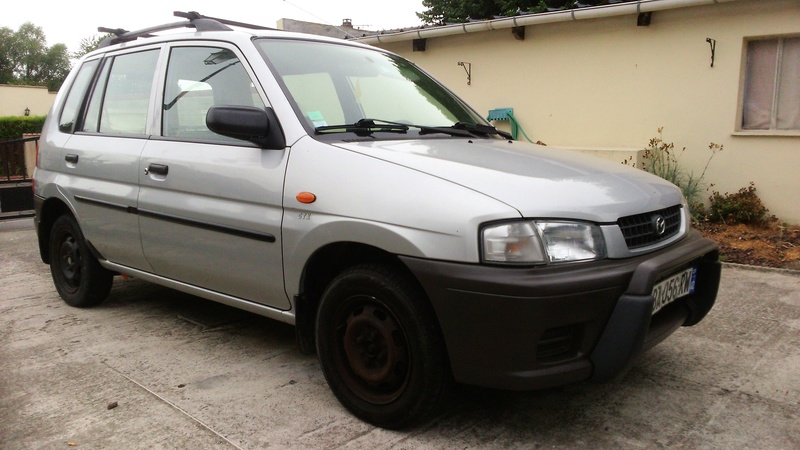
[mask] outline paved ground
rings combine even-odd
[[[583,384],[532,393],[511,393],[465,388],[438,417],[418,428],[401,432],[387,431],[363,424],[342,409],[328,389],[315,357],[300,355],[289,326],[136,280],[116,280],[110,298],[99,307],[83,310],[66,306],[55,293],[47,266],[40,262],[30,219],[0,222],[0,448],[333,448],[590,448],[800,449],[800,276],[726,266],[719,301],[707,319],[696,327],[683,329],[644,356],[621,382],[605,385]]]

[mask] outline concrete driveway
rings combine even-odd
[[[298,353],[292,327],[140,281],[117,279],[108,301],[92,309],[74,309],[63,303],[55,292],[47,266],[40,262],[31,219],[0,222],[0,448],[375,448],[709,448],[800,449],[800,275],[726,266],[717,306],[699,326],[683,329],[642,357],[624,379],[609,385],[581,384],[538,392],[514,393],[462,388],[438,416],[420,427],[400,432],[378,429],[353,418],[338,404],[326,385],[315,357]]]

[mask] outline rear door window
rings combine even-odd
[[[150,98],[159,53],[158,49],[118,55],[106,59],[102,70],[93,91],[82,130],[88,132],[97,132],[111,134],[144,135],[146,132]]]

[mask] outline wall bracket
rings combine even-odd
[[[716,40],[711,38],[706,38],[706,42],[709,43],[711,51],[711,62],[710,67],[714,67],[715,54]]]
[[[472,63],[459,61],[458,64],[459,66],[463,67],[467,75],[467,85],[471,85],[471,64]]]

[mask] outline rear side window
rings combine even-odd
[[[88,132],[96,132],[114,134],[127,134],[142,135],[146,133],[146,128],[150,97],[159,51],[159,49],[114,56],[105,60],[103,68],[95,86],[88,106],[86,118],[82,130]]]
[[[234,139],[218,135],[207,128],[205,120],[208,109],[213,106],[247,106],[261,108],[265,107],[240,59],[229,49],[214,47],[201,47],[176,47],[171,50],[167,71],[164,96],[162,134],[166,136],[205,140],[217,140],[229,142],[241,142]]]
[[[85,62],[79,70],[75,80],[71,87],[59,120],[59,127],[60,131],[68,133],[73,132],[76,120],[79,114],[81,105],[99,62],[99,58],[94,60]]]

